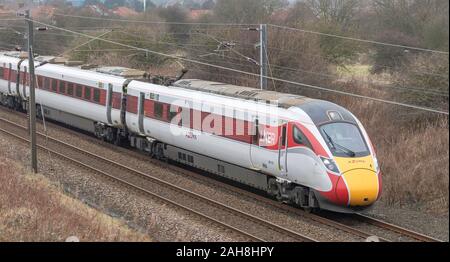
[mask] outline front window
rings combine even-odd
[[[307,138],[300,129],[296,126],[294,126],[293,131],[293,137],[294,141],[296,144],[305,146],[313,150],[313,149],[308,139]]]
[[[358,127],[355,125],[347,123],[330,123],[332,124],[327,124],[320,127],[320,130],[334,156],[345,157],[361,157],[369,155],[370,153]]]

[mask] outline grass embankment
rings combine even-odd
[[[81,241],[151,241],[149,237],[131,229],[121,221],[93,209],[79,201],[65,195],[44,176],[31,174],[17,163],[0,155],[0,241],[64,241],[71,236],[76,236]]]

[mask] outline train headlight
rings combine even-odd
[[[323,157],[320,157],[323,163],[328,170],[334,173],[340,174],[340,172],[337,166],[337,165],[334,160]]]

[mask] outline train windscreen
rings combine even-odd
[[[322,125],[320,128],[321,133],[328,145],[334,156],[343,157],[359,157],[368,156],[370,153],[361,133],[358,127],[352,124],[348,123],[333,123]]]

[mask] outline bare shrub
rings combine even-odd
[[[390,205],[412,205],[428,210],[443,211],[448,210],[449,198],[448,190],[449,186],[449,155],[448,148],[449,144],[448,127],[448,120],[443,118],[435,123],[431,123],[400,131],[396,136],[391,138],[379,146],[378,154],[380,158],[380,162],[384,173],[384,187],[383,202]]]
[[[429,107],[445,110],[448,106],[449,78],[449,63],[448,56],[423,54],[421,55],[416,55],[409,58],[408,65],[404,67],[393,75],[393,80],[395,84],[406,89],[411,88],[419,88],[424,90],[424,92],[408,92],[406,91],[399,94],[401,99],[406,102]],[[436,93],[437,94],[426,93],[431,92]],[[435,95],[440,93],[444,95]]]

